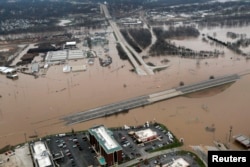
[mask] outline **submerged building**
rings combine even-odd
[[[91,128],[88,130],[90,143],[93,147],[99,156],[98,160],[99,160],[100,165],[107,166],[111,166],[120,163],[122,160],[122,147],[118,144],[116,140],[114,139],[113,134],[110,130],[106,129],[103,125],[99,125]]]
[[[250,138],[246,137],[248,136],[242,135],[236,135],[238,136],[234,136],[235,141],[242,145],[243,146],[247,149],[250,149]]]

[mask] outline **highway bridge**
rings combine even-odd
[[[145,75],[150,74],[148,75],[153,75],[155,70],[159,70],[168,68],[169,66],[170,65],[154,66],[150,66],[146,64],[142,58],[134,49],[134,48],[129,45],[120,32],[120,30],[115,22],[113,21],[111,16],[108,10],[106,5],[102,4],[100,4],[100,7],[113,30],[121,46],[126,53],[130,61],[134,68],[136,73],[139,75]]]
[[[108,10],[105,4],[100,4],[100,8],[101,8],[105,15],[105,16],[109,22],[116,36],[117,40],[120,44],[123,49],[126,53],[137,74],[140,75],[147,75],[147,74],[141,67],[138,63],[133,55],[137,56],[137,54],[134,50],[126,41],[121,34],[119,29],[116,24],[112,19],[111,15],[110,15]],[[137,57],[136,57],[137,59],[139,58]]]
[[[143,106],[149,104],[148,100],[148,96],[141,96],[139,97],[134,98],[127,100],[125,100],[120,102],[107,105],[97,108],[93,109],[83,112],[78,113],[68,116],[64,117],[63,120],[66,121],[67,124],[74,124],[89,120],[93,119],[107,116],[112,115],[117,113],[126,112],[131,109]]]
[[[234,82],[240,78],[240,76],[236,74],[233,75],[225,76],[208,80],[188,85],[166,90],[159,92],[143,96],[141,96],[122,101],[115,103],[114,103],[93,109],[73,114],[62,118],[66,123],[68,125],[70,125],[75,124],[94,119],[111,115],[119,113],[126,112],[134,108],[140,107],[154,103],[164,100],[187,94],[199,91],[218,86]]]

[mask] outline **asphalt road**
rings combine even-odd
[[[233,82],[239,79],[239,75],[235,74],[232,75],[216,78],[205,81],[197,83],[191,85],[181,86],[175,89],[182,92],[185,94],[195,92],[200,90],[204,90],[205,89],[214,87]]]
[[[117,113],[123,112],[127,112],[130,109],[138,107],[149,104],[148,97],[149,96],[140,96],[142,97],[138,97],[123,101],[116,103],[111,104],[101,107],[93,109],[83,112],[78,113],[68,116],[64,117],[63,120],[67,122],[68,125],[74,124],[97,118],[111,115]]]
[[[149,67],[144,61],[141,57],[127,42],[123,37],[121,33],[120,34],[120,30],[117,26],[116,23],[112,20],[110,19],[113,17],[111,17],[107,8],[106,5],[101,4],[101,7],[104,12],[105,16],[108,20],[113,30],[117,37],[117,39],[120,43],[121,46],[128,56],[135,69],[137,73],[137,74],[142,75],[147,75],[147,73],[151,75],[155,74],[154,73],[153,70],[149,68]],[[138,64],[136,60],[137,59],[140,64]],[[144,69],[141,68],[140,63],[143,67]]]
[[[83,112],[76,113],[62,118],[66,123],[68,125],[79,123],[93,119],[108,116],[110,115],[128,111],[131,109],[151,104],[158,101],[164,100],[178,96],[198,91],[229,83],[234,82],[239,79],[240,76],[236,74],[233,75],[216,78],[201,82],[189,85],[183,86],[178,87],[174,89],[171,89],[171,91],[166,90],[152,94],[144,96],[137,97],[126,100],[120,102],[114,103],[93,109],[88,110]]]

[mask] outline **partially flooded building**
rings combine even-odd
[[[90,142],[93,147],[97,153],[98,153],[102,156],[99,156],[98,158],[100,165],[105,166],[105,165],[110,166],[112,166],[121,162],[122,160],[122,147],[118,144],[116,140],[114,139],[113,134],[110,130],[106,129],[103,125],[99,125],[91,128],[89,130],[88,129]]]
[[[247,137],[243,135],[236,135],[238,136],[234,136],[235,141],[242,145],[243,146],[248,149],[250,149],[250,139]]]
[[[52,158],[51,154],[45,142],[41,141],[38,141],[30,144],[31,153],[33,158],[34,164],[35,167],[55,167],[55,165]]]

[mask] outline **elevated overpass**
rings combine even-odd
[[[108,10],[106,5],[102,4],[100,4],[101,8],[104,13],[106,18],[109,22],[121,46],[128,56],[128,57],[130,61],[134,67],[137,74],[141,75],[145,75],[150,74],[150,75],[154,74],[153,72],[138,54],[127,42],[123,37],[119,29],[116,24],[111,18],[112,18]],[[137,63],[139,62],[140,64]],[[142,64],[142,68],[141,66]]]
[[[113,21],[111,16],[108,10],[106,5],[102,4],[100,4],[100,7],[104,14],[106,18],[109,22],[116,36],[118,41],[119,41],[121,46],[128,56],[129,59],[138,75],[145,75],[150,74],[148,75],[153,75],[155,70],[159,70],[164,69],[169,67],[169,65],[157,66],[152,67],[152,66],[147,65],[139,54],[129,45],[120,32],[120,31],[116,23]]]
[[[122,101],[110,104],[100,107],[77,113],[67,116],[63,117],[62,120],[64,120],[67,125],[70,125],[75,124],[94,119],[111,115],[119,113],[126,112],[134,108],[141,107],[155,103],[159,101],[165,100],[179,96],[199,91],[214,87],[219,86],[237,81],[240,77],[239,75],[235,74],[233,75],[225,76],[196,83],[171,89],[166,90],[159,92],[143,96],[141,96]]]

